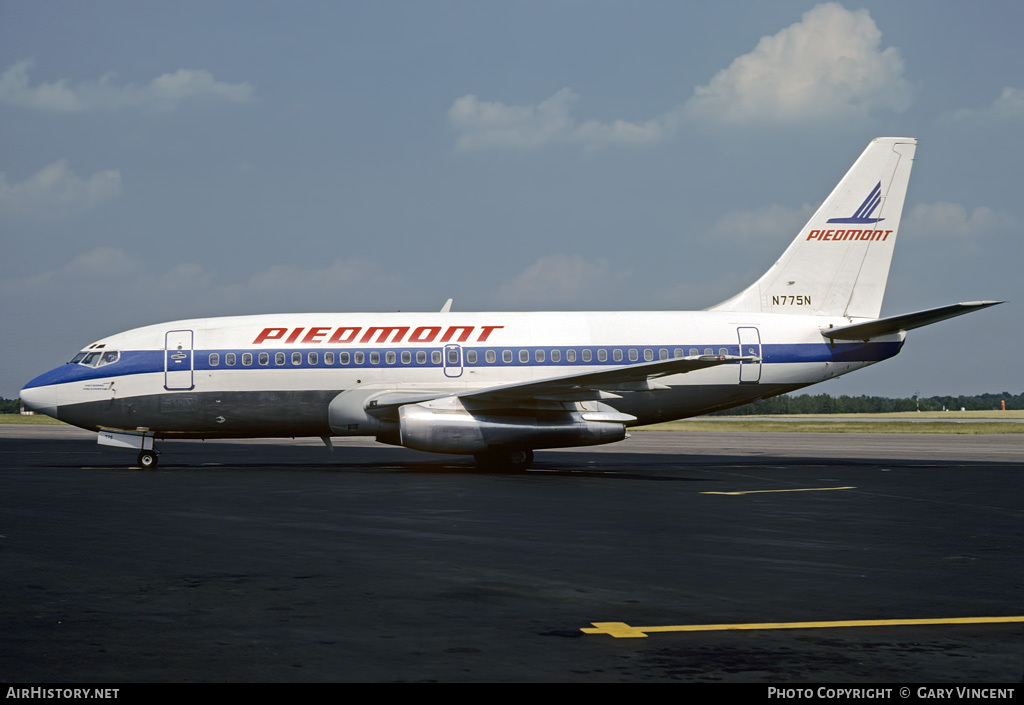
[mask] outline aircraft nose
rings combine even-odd
[[[52,417],[57,418],[58,396],[55,387],[50,385],[23,388],[20,392],[20,398],[22,403],[26,408]]]

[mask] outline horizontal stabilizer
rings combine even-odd
[[[842,327],[823,330],[822,334],[830,339],[849,340],[864,340],[907,331],[1002,303],[1002,301],[980,301],[959,303],[918,312],[889,317]]]

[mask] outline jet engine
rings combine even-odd
[[[601,411],[533,409],[529,410],[479,411],[428,408],[419,404],[409,404],[399,408],[399,443],[405,447],[430,452],[460,454],[480,454],[495,449],[528,449],[593,445],[619,441],[625,438],[625,424],[635,418],[607,408]]]

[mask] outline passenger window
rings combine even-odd
[[[613,360],[617,362],[622,361],[623,355],[621,349],[613,349]]]
[[[437,365],[441,364],[442,360],[441,352],[437,350],[433,350],[435,351],[431,351],[431,360],[432,364]]]
[[[403,364],[410,364],[412,360],[412,356],[410,351],[402,351],[401,356],[401,360]]]
[[[348,365],[350,362],[350,354],[347,352],[342,352],[339,356],[339,361],[341,365]]]
[[[582,352],[582,362],[592,362],[592,351],[589,349],[584,349]]]
[[[519,351],[519,358],[520,362],[525,363],[529,362],[529,351],[524,349]]]
[[[363,352],[359,351],[354,354],[354,363],[361,366],[364,362],[365,357]]]
[[[537,362],[545,362],[545,351],[541,349],[537,349],[535,352],[535,358]]]
[[[324,356],[324,364],[330,366],[334,366],[335,354],[332,352],[327,352]]]
[[[427,359],[426,352],[422,350],[418,350],[416,354],[416,360],[418,364],[425,364]]]
[[[292,365],[301,365],[302,357],[301,352],[293,352],[291,357],[291,361]]]
[[[281,366],[285,364],[286,360],[286,355],[282,352],[276,352],[275,355],[275,365]]]
[[[485,354],[485,358],[487,363],[496,363],[496,355],[494,350],[487,350]]]
[[[690,348],[689,351],[689,355],[692,356],[696,356],[699,354],[697,348]]]
[[[310,352],[307,356],[307,361],[310,366],[314,366],[318,364],[318,353],[314,352]]]
[[[566,351],[566,362],[572,363],[576,361],[576,352],[573,348]]]
[[[654,355],[653,350],[649,349],[644,349],[644,357],[645,361],[651,361],[654,359]],[[667,351],[661,351],[666,353],[667,355]]]
[[[370,364],[373,365],[378,365],[380,362],[380,355],[378,351],[372,351],[369,356]]]
[[[728,349],[724,347],[723,347],[719,349],[719,354],[723,356],[728,355]]]
[[[209,356],[209,364],[211,367],[215,367],[219,365],[220,357],[218,353],[211,353]]]
[[[242,366],[251,366],[252,362],[252,353],[244,353],[242,356]]]
[[[265,366],[269,363],[269,353],[265,352],[261,352],[258,356],[258,361],[260,365]]]
[[[639,358],[638,350],[634,349],[629,349],[628,356],[630,361],[637,361]]]
[[[712,348],[705,348],[704,351],[704,355],[713,355],[714,353]]]
[[[513,354],[511,350],[502,350],[502,359],[504,363],[511,363],[513,360]]]
[[[659,359],[661,360],[665,360],[669,359],[669,354],[667,349],[660,349],[659,352]]]
[[[561,358],[561,354],[559,350],[555,349],[556,350],[552,350],[550,355],[551,361],[555,363],[560,362]]]
[[[477,364],[478,355],[477,351],[473,350],[466,351],[466,360],[467,364]]]
[[[225,364],[228,366],[234,366],[236,363],[236,353],[227,353],[225,356]]]
[[[453,365],[460,365],[460,354],[458,348],[450,348],[447,353],[448,364]]]
[[[608,355],[607,350],[602,348],[598,350],[597,358],[599,362],[603,362],[607,361]]]
[[[395,364],[397,357],[394,351],[388,350],[385,354],[385,360],[387,364],[391,365]]]

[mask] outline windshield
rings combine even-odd
[[[79,352],[70,362],[90,367],[98,367],[108,365],[119,361],[119,351],[104,351],[102,352],[97,351],[93,352]]]

